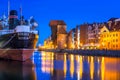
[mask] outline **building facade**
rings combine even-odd
[[[120,39],[119,41],[120,37],[120,31],[118,31],[114,30],[116,31],[111,30],[113,31],[109,30],[105,25],[101,30],[100,40],[99,45],[100,43],[100,49],[111,50],[120,50]]]
[[[100,37],[101,32],[100,31],[104,24],[105,25],[104,23],[103,23],[92,23],[94,24],[89,24],[88,27],[88,37],[86,46],[89,48],[90,48],[90,47],[95,49],[99,47],[99,43]]]
[[[71,49],[79,49],[80,47],[80,26],[76,26],[78,27],[74,28],[71,30],[70,31],[68,34],[68,48]]]
[[[51,38],[52,42],[53,41],[54,48],[56,48],[63,49],[67,47],[66,45],[68,45],[66,43],[67,39],[67,35],[66,26],[65,22],[61,20],[52,20],[52,22],[51,20],[49,25],[51,28],[51,33],[52,31]]]
[[[88,24],[82,24],[84,25],[80,25],[80,46],[82,46],[86,44],[87,44],[88,36]]]
[[[57,49],[57,48],[60,49],[67,49],[65,48],[70,49],[98,49],[115,50],[120,50],[120,39],[119,41],[120,37],[120,19],[118,18],[112,18],[106,22],[102,23],[98,23],[88,24],[88,23],[77,26],[76,27],[72,29],[67,33],[66,29],[66,25],[64,21],[58,20],[54,20],[50,21],[50,24],[49,24],[51,28],[51,37],[50,41],[49,39],[45,41],[46,47],[48,43],[53,46],[52,47],[52,48]]]
[[[47,49],[54,49],[53,40],[52,42],[51,37],[47,38],[49,39],[44,40],[44,48]]]
[[[73,35],[73,30],[71,30],[68,32],[67,39],[67,48],[70,49],[74,49],[74,46],[73,37],[72,33]]]

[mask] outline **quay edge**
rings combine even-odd
[[[73,54],[87,56],[102,56],[115,57],[120,57],[120,50],[77,50],[63,49],[43,49],[39,51],[53,52],[58,53],[64,53]]]

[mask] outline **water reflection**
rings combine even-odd
[[[32,69],[33,65],[32,63],[29,59],[27,62],[23,62],[13,61],[0,60],[0,80],[35,80],[35,76],[33,68]]]
[[[120,78],[120,58],[113,58],[101,57],[83,56],[70,54],[64,53],[54,53],[46,52],[42,52],[39,54],[35,53],[34,63],[36,65],[36,69],[35,71],[37,78],[37,80],[119,80]],[[37,58],[35,55],[38,55]]]
[[[8,61],[0,60],[0,80],[120,80],[120,58],[115,58],[101,57],[83,56],[70,54],[64,53],[65,54],[61,53],[41,52],[35,52],[33,55],[32,60],[29,60],[25,62],[12,61]]]

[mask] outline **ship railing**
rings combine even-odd
[[[14,30],[0,30],[0,35],[8,34],[13,33],[14,33]]]
[[[13,30],[0,30],[0,35],[8,34],[16,32]],[[40,33],[39,32],[35,30],[31,30],[30,32],[36,34]]]
[[[38,34],[38,31],[34,30],[31,30],[31,33]]]

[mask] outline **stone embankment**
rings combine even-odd
[[[78,55],[91,56],[103,56],[116,57],[120,57],[120,50],[78,50],[64,49],[44,49],[39,51],[53,52],[58,53],[63,53],[74,54]]]

